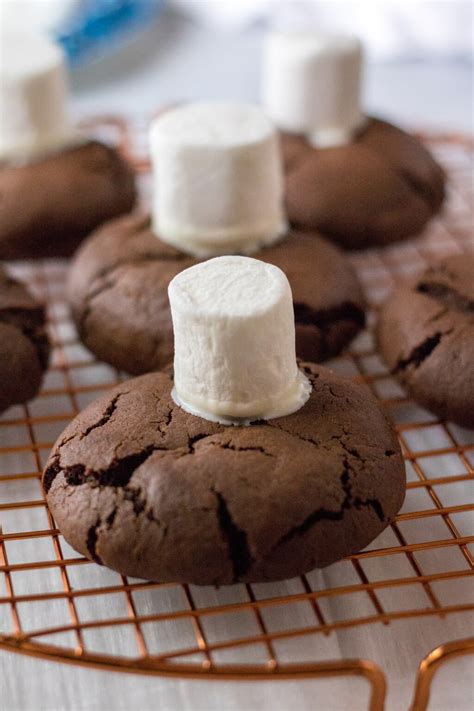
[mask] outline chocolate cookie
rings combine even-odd
[[[49,355],[49,342],[46,334],[44,309],[29,293],[23,285],[7,275],[6,270],[0,269],[0,413],[11,405],[25,402],[34,397],[39,390],[44,372],[47,368]]]
[[[377,331],[379,347],[389,367],[416,400],[442,418],[454,421],[463,426],[474,428],[474,254],[464,254],[450,257],[428,270],[410,284],[399,286],[388,299],[381,311]]]
[[[131,168],[116,150],[96,141],[90,141],[85,144],[56,152],[40,160],[23,165],[0,164],[0,259],[20,259],[70,255],[80,241],[103,221],[129,211],[133,206],[136,197],[133,172]]]
[[[327,565],[364,547],[388,525],[404,502],[405,474],[397,438],[368,389],[313,364],[301,364],[313,384],[313,394],[301,410],[289,416],[244,427],[225,427],[186,413],[171,398],[172,379],[165,373],[149,374],[121,384],[82,412],[65,430],[52,451],[43,476],[43,485],[54,519],[68,542],[85,556],[127,575],[161,581],[178,581],[199,584],[226,584],[239,581],[253,582],[287,578]]]
[[[168,284],[177,273],[194,264],[197,260],[160,241],[151,231],[149,218],[135,214],[107,224],[88,239],[81,247],[72,265],[68,292],[75,322],[82,340],[100,359],[130,373],[139,374],[158,369],[171,361],[173,353],[173,333],[167,293]],[[318,235],[292,232],[277,245],[263,250],[254,256],[280,267],[286,273],[292,288],[295,307],[297,353],[302,358],[318,361],[334,356],[351,340],[364,324],[364,299],[354,271],[348,261],[335,247]]]
[[[383,246],[409,237],[421,231],[430,218],[439,210],[444,198],[445,176],[442,169],[418,140],[392,125],[376,119],[369,119],[368,123],[351,144],[339,147],[320,149],[313,148],[303,136],[282,134],[282,146],[286,179],[286,206],[291,223],[301,227],[319,230],[345,248],[365,248],[379,245]]]

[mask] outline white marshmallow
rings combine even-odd
[[[64,58],[61,48],[40,34],[27,33],[3,30],[0,36],[0,157],[31,156],[52,149],[58,148],[68,143],[73,135],[67,108],[67,78]]]
[[[150,132],[151,152],[154,174],[154,189],[152,215],[154,232],[163,240],[192,255],[209,256],[237,252],[250,253],[280,237],[286,230],[283,208],[283,175],[277,135],[274,126],[258,107],[246,104],[211,102],[193,104],[167,112],[154,121]]]
[[[263,103],[269,116],[274,120],[278,127],[289,132],[306,134],[310,142],[317,147],[340,145],[350,141],[354,133],[364,122],[360,104],[362,59],[362,49],[360,41],[356,37],[324,35],[312,32],[271,32],[266,38],[264,46],[263,69]]]
[[[309,397],[312,386],[296,365],[294,316],[291,289],[285,274],[277,267],[249,257],[227,256],[212,259],[184,270],[171,281],[168,291],[172,314],[175,344],[173,398],[184,410],[207,419],[227,424],[247,424],[251,421],[284,416],[300,409]]]

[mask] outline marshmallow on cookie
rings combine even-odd
[[[207,102],[191,104],[168,112],[155,119],[150,132],[150,143],[154,174],[154,193],[152,209],[153,228],[163,241],[171,244],[185,252],[202,257],[236,252],[252,253],[262,246],[276,241],[287,229],[283,209],[283,179],[277,133],[272,123],[259,107],[237,103]]]
[[[0,40],[0,159],[20,155],[34,155],[63,146],[71,141],[73,130],[67,106],[67,75],[64,56],[61,48],[42,35],[1,31]]]
[[[70,256],[80,241],[103,222],[129,211],[135,202],[134,174],[131,167],[115,148],[86,135],[77,128],[70,112],[66,63],[62,49],[41,33],[2,26],[0,32],[0,194],[7,198],[0,201],[0,259],[22,259]]]
[[[163,113],[154,120],[150,134],[153,181],[150,215],[137,214],[121,221],[113,222],[91,238],[75,259],[71,272],[69,290],[74,316],[84,343],[100,358],[127,372],[138,374],[161,368],[172,360],[174,342],[167,290],[170,282],[178,273],[203,258],[237,254],[252,254],[285,271],[292,287],[295,301],[297,350],[300,358],[317,361],[336,355],[364,324],[362,293],[352,267],[339,252],[320,235],[288,229],[283,204],[283,184],[280,139],[273,125],[260,108],[250,105],[209,102],[188,105]],[[113,264],[121,264],[120,276],[111,287],[91,297],[97,288],[97,283]],[[257,335],[262,339],[262,353],[271,352],[276,323]],[[260,267],[254,279],[265,278],[271,273]],[[207,286],[209,300],[218,295]],[[247,417],[246,411],[239,410],[236,417]]]
[[[280,128],[291,133],[304,134],[312,145],[319,147],[340,145],[350,142],[355,132],[363,122],[360,103],[362,59],[362,48],[359,39],[350,36],[326,35],[313,32],[272,32],[267,36],[264,47],[263,76],[263,102],[268,114]]]
[[[175,342],[173,397],[181,407],[192,414],[224,424],[247,424],[256,420],[266,420],[291,414],[302,407],[309,397],[312,388],[307,378],[297,367],[295,349],[295,330],[291,287],[285,274],[277,267],[249,257],[227,256],[212,259],[189,268],[175,276],[168,288]]]
[[[285,177],[285,204],[290,224],[305,230],[321,231],[341,246],[352,249],[387,245],[417,234],[440,208],[445,194],[445,174],[420,141],[388,122],[366,115],[362,103],[363,52],[360,41],[354,36],[324,34],[316,31],[281,31],[269,32],[264,43],[262,77],[262,102],[267,113],[279,129]]]

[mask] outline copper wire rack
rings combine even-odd
[[[411,400],[390,374],[375,349],[372,329],[378,307],[396,281],[408,278],[439,257],[472,249],[473,203],[472,167],[474,148],[466,138],[447,135],[423,136],[449,174],[448,200],[442,215],[433,221],[421,237],[386,249],[350,255],[371,303],[367,329],[351,345],[350,350],[328,364],[339,373],[364,382],[372,389],[397,429],[406,462],[408,483],[405,503],[395,522],[365,550],[326,569],[277,584],[235,585],[219,589],[145,582],[121,576],[80,556],[64,541],[47,507],[40,485],[40,473],[56,437],[83,407],[126,376],[99,362],[80,344],[69,316],[64,294],[67,265],[64,261],[18,262],[8,265],[47,305],[54,354],[40,394],[27,405],[11,407],[0,419],[0,648],[55,660],[129,672],[215,679],[274,679],[356,675],[370,681],[370,710],[384,709],[385,674],[375,662],[360,658],[331,661],[331,639],[345,631],[378,630],[378,634],[389,634],[405,621],[423,618],[437,619],[443,627],[451,616],[473,611],[473,497],[466,499],[466,487],[474,482],[474,433],[438,419]],[[116,141],[138,170],[144,200],[149,192],[150,175],[146,152],[145,124],[133,124],[107,117],[87,121],[87,127],[99,135]],[[449,640],[442,634],[438,642],[444,642],[421,660],[411,708],[418,711],[427,707],[432,677],[444,660],[474,651],[474,639]]]

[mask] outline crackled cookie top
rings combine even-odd
[[[10,277],[4,269],[0,268],[0,412],[13,404],[25,402],[34,396],[39,388],[43,374],[47,367],[49,355],[49,343],[45,329],[45,315],[43,307],[33,298],[22,284]]]
[[[78,252],[71,269],[68,292],[73,314],[81,339],[98,357],[125,371],[136,374],[158,369],[170,362],[173,355],[173,334],[167,294],[168,284],[174,276],[198,261],[158,239],[151,230],[149,217],[137,213],[107,224],[88,239]],[[281,242],[259,252],[255,256],[282,269],[288,277],[293,293],[296,328],[297,356],[312,361],[320,361],[336,355],[356,334],[364,324],[364,298],[352,266],[339,250],[319,235],[291,231]]]
[[[403,502],[405,482],[404,468],[396,436],[367,387],[342,379],[323,367],[300,364],[312,384],[312,393],[304,408],[289,416],[244,427],[226,427],[189,414],[176,405],[171,397],[172,379],[165,373],[149,374],[121,384],[81,413],[62,434],[52,451],[42,480],[49,506],[65,538],[81,553],[123,573],[155,580],[224,584],[236,581],[257,581],[290,577],[330,563],[367,545],[391,520]]]
[[[443,418],[451,419],[464,426],[474,426],[474,255],[470,253],[450,257],[429,269],[411,283],[398,286],[383,307],[378,322],[378,339],[380,348],[387,363],[394,373],[418,401]]]

